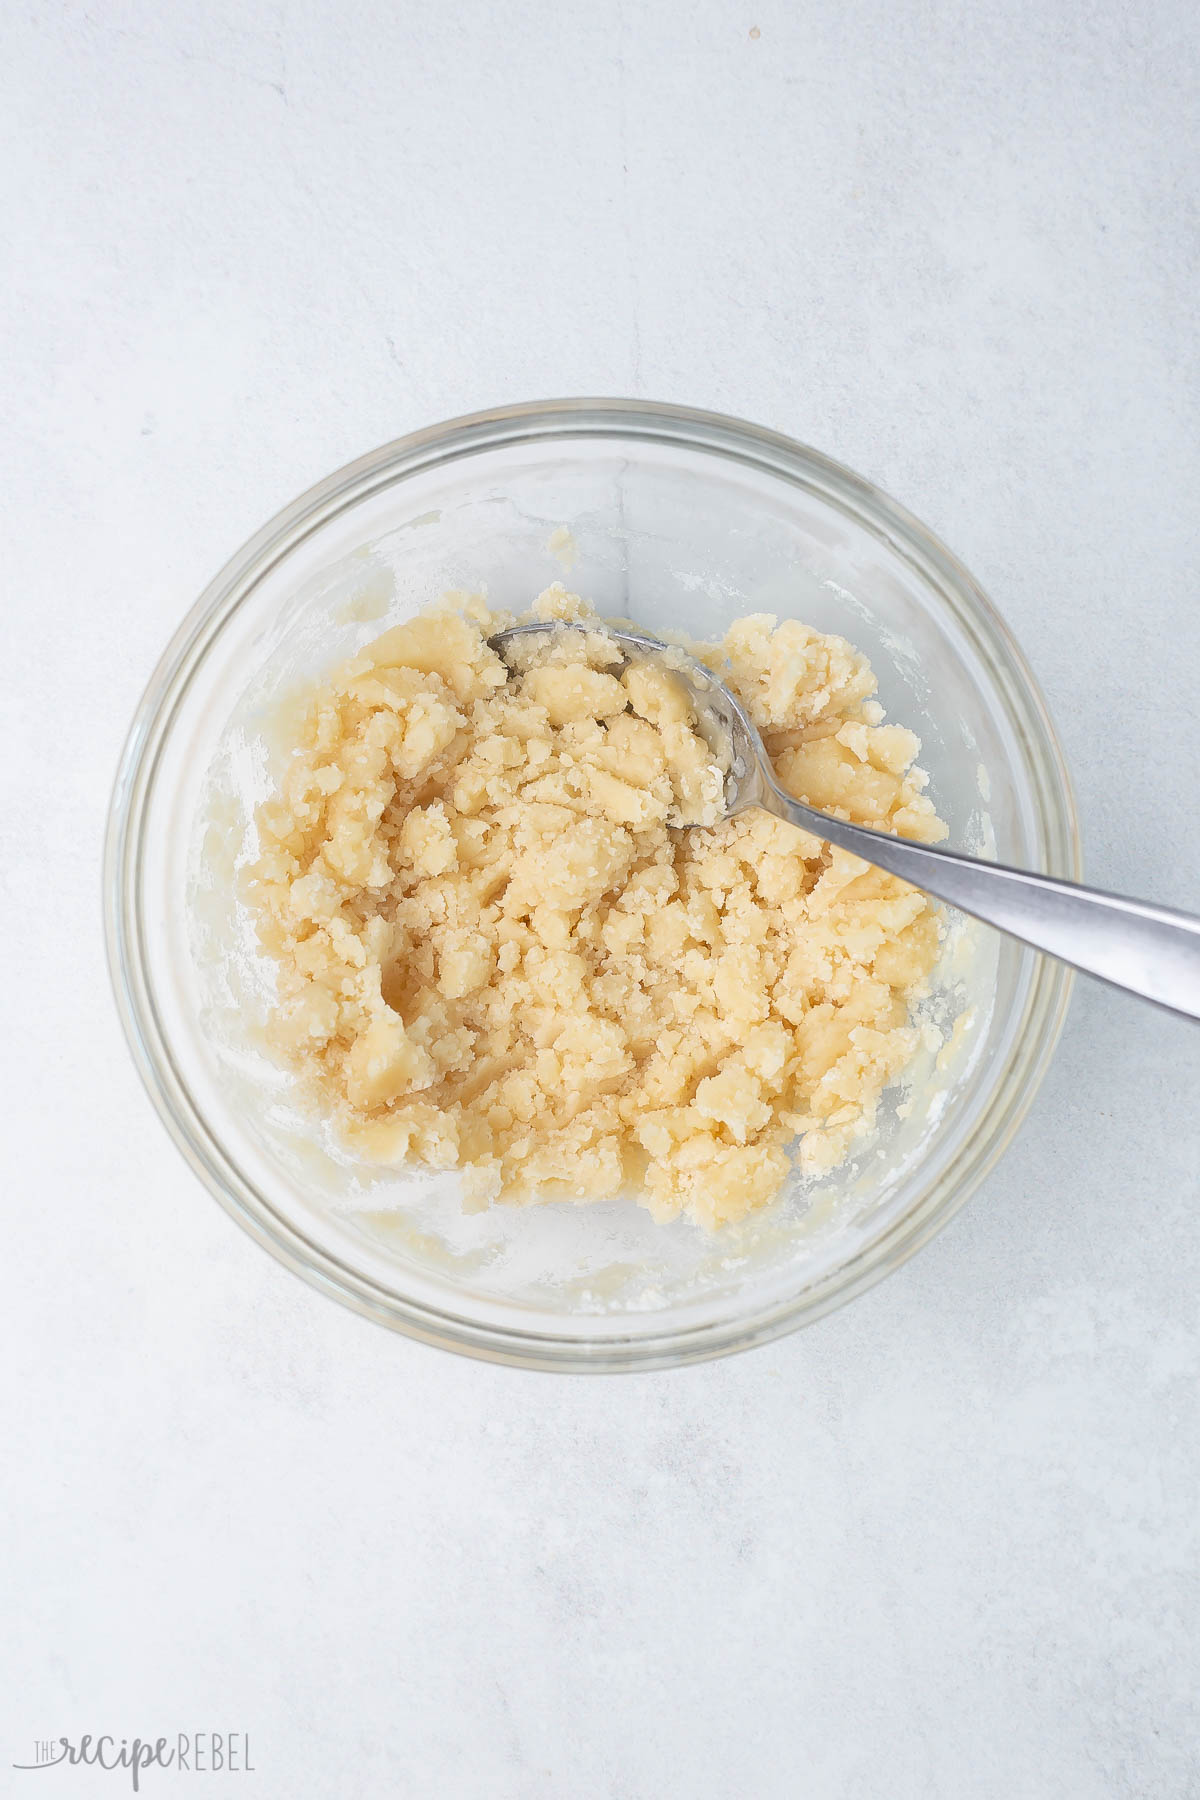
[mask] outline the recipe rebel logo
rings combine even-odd
[[[150,1769],[172,1769],[183,1772],[212,1774],[255,1773],[248,1733],[197,1732],[147,1739],[84,1734],[73,1740],[67,1736],[35,1741],[33,1760],[12,1763],[14,1770],[35,1771],[64,1766],[85,1766],[127,1772],[134,1794],[141,1791],[141,1775]]]

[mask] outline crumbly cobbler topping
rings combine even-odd
[[[460,597],[388,631],[313,691],[277,794],[258,811],[260,851],[248,884],[262,944],[279,966],[273,1043],[308,1080],[347,1142],[367,1160],[462,1169],[465,1204],[606,1198],[628,1190],[663,1221],[685,1212],[707,1228],[741,1218],[778,1194],[795,1152],[804,1169],[830,1168],[844,1158],[918,1045],[910,1011],[937,957],[937,912],[920,891],[760,811],[684,830],[679,819],[721,820],[723,773],[669,670],[623,661],[585,603],[556,584],[535,602],[533,615],[583,626],[538,638],[513,673],[485,641],[511,620]],[[720,644],[688,646],[738,694],[762,734],[782,786],[838,816],[929,842],[945,836],[914,763],[919,740],[882,719],[870,666],[846,641],[762,614],[737,621]]]

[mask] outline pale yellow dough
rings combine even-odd
[[[274,1044],[303,1073],[355,1152],[372,1161],[463,1169],[465,1204],[560,1198],[596,1200],[629,1190],[661,1221],[685,1213],[709,1229],[740,1218],[776,1197],[795,1153],[807,1170],[840,1162],[918,1046],[910,1013],[937,957],[938,916],[922,893],[757,810],[710,828],[679,829],[674,820],[720,817],[723,777],[671,680],[650,665],[622,670],[601,632],[556,632],[513,677],[484,640],[510,620],[462,597],[386,632],[312,694],[277,796],[259,809],[260,850],[247,886],[262,943],[278,964],[279,1003],[270,1028]],[[913,764],[920,744],[905,728],[882,724],[870,666],[846,641],[762,614],[737,621],[722,644],[691,648],[738,693],[761,731],[783,786],[836,815],[930,842],[946,835]],[[555,585],[536,601],[533,616],[588,622],[587,604]]]

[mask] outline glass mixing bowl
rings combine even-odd
[[[449,589],[486,590],[494,604],[522,612],[542,586],[561,578],[610,616],[628,615],[652,631],[718,636],[736,615],[765,610],[845,635],[872,659],[888,717],[914,728],[951,843],[1059,877],[1079,875],[1078,838],[1068,777],[1041,696],[1009,632],[969,574],[914,518],[860,477],[784,437],[726,417],[643,402],[586,400],[524,405],[463,418],[389,444],[328,478],[277,516],[228,563],[188,615],[151,679],[124,750],[110,814],[105,880],[109,957],[123,1024],[145,1084],[173,1138],[211,1191],[256,1239],[319,1288],[391,1327],[460,1352],[541,1368],[608,1370],[681,1363],[756,1344],[814,1319],[897,1267],[960,1207],[1009,1142],[1047,1066],[1069,999],[1068,971],[982,928],[955,923],[929,1003],[928,1047],[908,1082],[885,1097],[877,1130],[844,1167],[815,1181],[796,1177],[774,1208],[710,1237],[683,1221],[661,1227],[631,1201],[462,1212],[454,1179],[357,1166],[295,1101],[294,1085],[258,1045],[272,984],[238,893],[237,869],[253,849],[253,812],[283,751],[270,733],[281,695]]]

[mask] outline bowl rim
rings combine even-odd
[[[1040,687],[1007,624],[962,562],[903,505],[841,463],[781,433],[731,416],[670,403],[616,398],[565,398],[518,403],[463,415],[392,440],[335,470],[276,513],[218,571],[183,618],[150,676],[125,740],[113,787],[104,847],[103,882],[106,955],[119,1017],[141,1081],[172,1139],[209,1191],[254,1239],[318,1290],[409,1337],[481,1359],[539,1370],[609,1372],[685,1365],[764,1343],[825,1316],[900,1266],[949,1222],[1004,1153],[1027,1113],[1062,1033],[1074,972],[1032,952],[1032,976],[1016,1038],[973,1132],[948,1166],[887,1231],[809,1287],[744,1318],[648,1332],[632,1330],[592,1341],[480,1322],[398,1296],[343,1263],[278,1213],[231,1159],[190,1094],[158,1016],[147,973],[140,886],[145,819],[163,747],[204,652],[269,571],[340,512],[410,475],[487,450],[557,439],[610,437],[687,446],[819,488],[886,536],[892,550],[936,575],[938,588],[1000,689],[1035,778],[1036,818],[1047,839],[1044,872],[1078,880],[1082,869],[1079,825],[1070,775]]]

